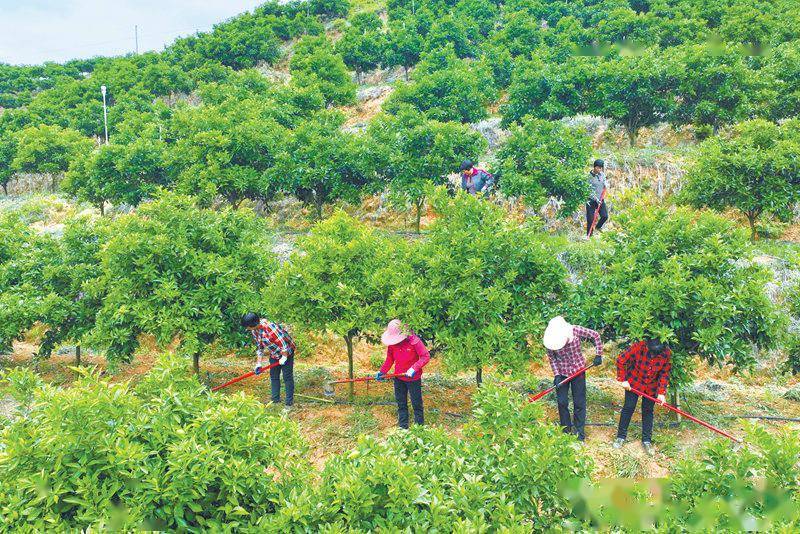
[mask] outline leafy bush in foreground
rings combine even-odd
[[[293,492],[308,484],[309,467],[304,458],[306,449],[295,424],[267,414],[261,402],[244,396],[210,395],[205,388],[187,374],[184,361],[167,357],[136,386],[111,383],[88,371],[71,389],[61,389],[47,386],[35,389],[26,417],[17,418],[0,433],[0,522],[6,530],[63,531],[69,529],[131,529],[201,531],[248,528],[273,511]],[[16,376],[15,383],[31,383]]]
[[[587,478],[591,465],[569,437],[553,426],[543,424],[542,406],[529,403],[508,390],[488,385],[477,393],[474,410],[475,420],[465,427],[463,438],[459,439],[442,429],[417,426],[409,432],[398,432],[384,442],[368,437],[362,438],[356,448],[348,454],[333,458],[324,468],[320,488],[306,491],[269,519],[278,532],[312,532],[324,525],[340,531],[393,529],[434,532],[496,531],[525,532],[557,525],[563,515],[569,514],[568,502],[558,489],[569,480]]]
[[[674,466],[671,478],[661,482],[648,481],[645,485],[629,481],[601,481],[597,486],[582,482],[582,487],[568,489],[577,517],[584,521],[584,526],[605,531],[619,529],[632,532],[655,530],[661,532],[683,532],[796,531],[800,524],[800,449],[797,431],[786,429],[771,433],[758,425],[749,429],[746,447],[732,452],[730,442],[717,439],[707,443],[692,457],[681,460]]]

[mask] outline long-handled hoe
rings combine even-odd
[[[528,400],[531,402],[533,402],[543,397],[552,392],[558,388],[566,384],[583,373],[592,368],[596,365],[592,364],[577,371],[563,380],[557,384],[535,395],[531,395]]]
[[[212,392],[214,392],[224,388],[255,375],[255,370],[250,372],[242,375],[222,384],[211,389]],[[279,365],[279,362],[276,362],[266,367],[262,368],[261,373],[265,371],[275,367]]]
[[[335,392],[334,387],[335,384],[350,383],[363,382],[367,382],[375,380],[375,376],[365,376],[367,377],[362,377],[350,379],[343,379],[334,381],[326,382],[323,386],[323,392],[325,396],[333,396]],[[397,378],[395,377],[405,376],[404,374],[390,374],[383,377],[384,379]]]
[[[665,403],[661,403],[655,398],[632,387],[631,391],[636,394],[655,402],[657,404],[677,413],[686,418],[707,428],[719,434],[728,438],[737,443],[742,443],[742,440],[739,439],[724,431],[713,426],[708,423],[694,417],[678,408]]]

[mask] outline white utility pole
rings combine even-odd
[[[104,128],[105,132],[105,144],[109,144],[108,135],[107,109],[106,99],[106,95],[107,89],[105,85],[101,85],[101,90],[103,101]]]

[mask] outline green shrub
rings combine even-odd
[[[395,433],[383,442],[364,436],[350,453],[332,458],[324,468],[320,488],[306,491],[278,512],[271,526],[284,532],[294,530],[312,531],[323,525],[334,525],[341,530],[358,530],[469,531],[502,530],[512,532],[528,532],[532,529],[544,529],[558,524],[562,515],[569,514],[568,503],[558,489],[569,480],[587,477],[590,468],[589,461],[581,455],[571,438],[552,425],[543,424],[542,408],[505,389],[487,385],[475,397],[474,421],[465,427],[463,438],[456,438],[442,428],[414,427],[411,431]]]
[[[609,235],[599,260],[578,289],[574,315],[597,327],[606,326],[606,336],[626,339],[631,342],[650,337],[657,337],[669,342],[673,352],[670,386],[679,387],[691,378],[692,357],[698,356],[715,365],[731,364],[736,369],[749,368],[755,361],[753,346],[770,349],[780,340],[786,324],[785,317],[770,301],[763,287],[772,277],[766,269],[750,260],[753,252],[746,235],[730,221],[713,213],[682,208],[672,210],[663,208],[639,207],[617,217],[618,229]],[[605,299],[603,306],[595,306],[599,294]]]
[[[187,371],[184,360],[165,357],[139,385],[112,384],[89,371],[68,390],[45,386],[36,390],[28,417],[14,420],[0,434],[0,518],[5,529],[27,529],[57,531],[82,529],[212,531],[253,527],[263,516],[272,514],[290,495],[308,483],[309,466],[304,457],[306,449],[295,424],[268,414],[261,403],[244,395],[228,396],[210,394]]]
[[[226,209],[217,210],[197,208],[193,198],[164,192],[157,200],[144,204],[134,213],[116,218],[108,229],[111,237],[101,253],[102,272],[92,292],[104,295],[91,338],[99,346],[107,349],[107,357],[112,361],[129,360],[139,345],[138,335],[153,334],[160,344],[167,344],[178,338],[181,352],[194,358],[195,370],[199,370],[199,356],[205,347],[217,341],[235,346],[247,339],[239,321],[242,313],[260,308],[260,293],[271,276],[275,263],[262,230],[252,211]]]
[[[533,228],[512,223],[500,208],[479,198],[461,192],[452,199],[440,188],[434,197],[433,206],[439,216],[432,227],[428,240],[416,246],[408,263],[414,267],[416,279],[399,286],[392,299],[396,314],[422,335],[423,339],[442,350],[445,365],[452,370],[474,369],[479,383],[483,367],[491,363],[506,371],[522,369],[530,354],[528,339],[541,333],[548,318],[561,310],[561,299],[567,291],[564,267],[554,258],[550,243]]]

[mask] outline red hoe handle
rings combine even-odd
[[[253,371],[247,373],[222,384],[211,389],[212,392],[214,392],[224,388],[255,375],[256,373]],[[279,362],[276,362],[266,367],[261,370],[261,372],[275,367],[279,365]]]

